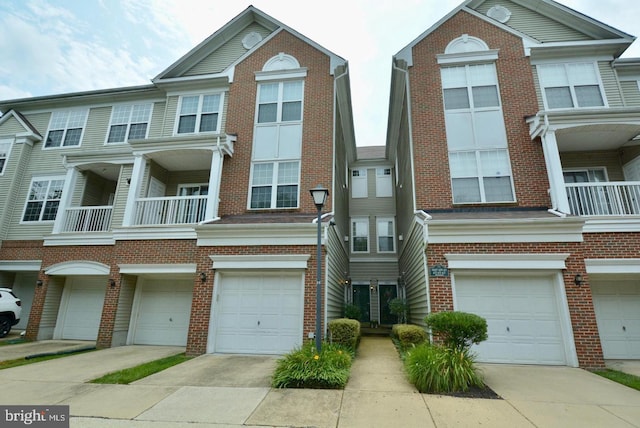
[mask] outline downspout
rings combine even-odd
[[[431,304],[429,284],[428,267],[426,253],[428,241],[428,223],[433,217],[427,213],[423,210],[415,210],[414,214],[422,225],[423,233],[423,249],[422,253],[423,263],[423,270],[425,277],[426,290],[427,300],[427,310],[430,315],[431,312]]]

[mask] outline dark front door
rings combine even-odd
[[[360,310],[361,314],[359,321],[364,322],[370,322],[370,302],[369,285],[353,285],[353,305],[357,306]]]
[[[379,292],[380,300],[379,298],[380,310],[380,325],[390,325],[398,323],[398,319],[397,315],[392,314],[389,307],[389,302],[397,297],[397,292],[396,285],[379,285]]]

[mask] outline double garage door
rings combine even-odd
[[[261,275],[221,274],[218,293],[214,297],[214,311],[213,324],[210,330],[214,336],[210,342],[214,345],[208,352],[250,354],[283,354],[301,344],[303,324],[303,280],[301,274],[265,274]]]
[[[604,280],[590,279],[594,306],[603,353],[605,359],[640,359],[640,282],[636,280]]]
[[[481,316],[487,320],[488,328],[488,340],[472,348],[477,354],[477,360],[483,362],[525,364],[566,365],[567,361],[556,288],[552,277],[518,276],[504,275],[491,276],[455,276],[456,310],[473,313]]]

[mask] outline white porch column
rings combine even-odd
[[[68,167],[61,197],[53,227],[52,233],[55,234],[61,233],[66,219],[67,211],[70,206],[75,188],[78,174],[78,170],[74,167]]]
[[[546,165],[550,187],[550,194],[553,207],[556,210],[563,213],[570,214],[570,208],[566,191],[562,168],[555,131],[548,130],[541,135],[542,144]]]
[[[213,150],[212,155],[207,201],[206,205],[205,220],[210,220],[216,218],[218,215],[219,200],[222,171],[224,156],[219,150]]]
[[[132,174],[130,181],[123,221],[123,227],[129,227],[134,225],[136,210],[136,201],[140,194],[146,161],[143,155],[136,154],[134,160]]]

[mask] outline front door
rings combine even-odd
[[[364,322],[370,322],[370,302],[369,285],[359,285],[353,284],[353,305],[357,306],[360,310],[361,314],[359,321]]]
[[[397,315],[392,314],[389,306],[389,302],[397,297],[397,292],[396,285],[379,285],[379,293],[380,297],[379,302],[380,308],[380,325],[390,325],[398,323],[398,319]]]

